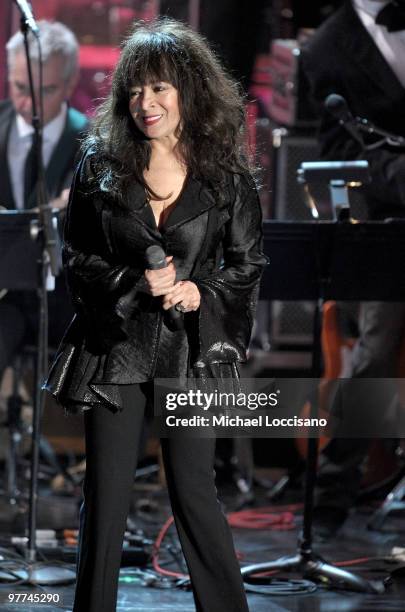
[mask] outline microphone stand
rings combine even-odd
[[[39,48],[39,115],[35,95],[31,61],[29,53],[28,32],[30,24],[23,13],[21,19],[21,31],[23,35],[32,104],[32,123],[34,130],[33,140],[34,154],[33,162],[36,166],[38,219],[31,228],[31,236],[33,240],[38,240],[41,246],[38,264],[38,292],[39,302],[38,325],[38,349],[35,378],[35,391],[33,411],[33,424],[30,469],[28,544],[25,552],[28,563],[28,569],[16,573],[21,574],[21,578],[29,583],[46,585],[63,584],[75,581],[75,572],[59,565],[37,564],[36,528],[37,518],[38,484],[40,426],[44,406],[45,396],[41,388],[48,362],[47,348],[48,344],[48,316],[47,281],[49,269],[55,277],[61,268],[60,242],[57,228],[48,199],[42,155],[42,107],[42,62],[40,40],[34,30]]]
[[[299,573],[304,577],[324,586],[364,593],[382,594],[385,589],[384,582],[376,580],[368,580],[359,575],[337,567],[327,562],[313,550],[312,535],[313,512],[314,506],[314,495],[317,473],[318,449],[318,437],[309,436],[307,444],[307,451],[304,492],[304,506],[302,531],[299,536],[296,554],[257,564],[253,564],[240,568],[246,584],[251,585],[248,578],[262,572],[285,571],[290,571]],[[321,234],[317,241],[316,254],[317,286],[317,299],[314,313],[313,326],[312,377],[320,380],[322,373],[322,346],[321,341],[323,308],[330,285],[329,269],[331,252],[329,238],[324,238]],[[341,189],[345,182],[341,180],[334,182],[339,184],[332,193],[335,217],[334,223],[343,223],[348,219],[349,203],[347,196],[347,189]],[[319,394],[315,393],[310,404],[310,419],[317,419],[319,415]],[[325,259],[324,253],[328,254]]]
[[[405,147],[405,138],[376,126],[372,122],[365,118],[352,115],[344,97],[335,93],[331,93],[325,100],[324,104],[326,109],[331,116],[335,118],[342,127],[348,131],[352,138],[360,144],[362,152],[376,149],[384,145],[388,145],[394,147]],[[376,136],[381,139],[376,142],[366,146],[362,137],[362,133],[369,135]]]
[[[371,145],[366,146],[364,150],[371,150],[379,147],[385,144],[395,147],[405,147],[405,138],[389,132],[380,128],[376,126],[368,120],[360,117],[356,117],[353,122],[356,127],[361,131],[367,134],[371,135],[375,135],[381,137],[381,140]]]

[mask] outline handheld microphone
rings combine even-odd
[[[158,245],[151,245],[146,249],[145,256],[147,263],[148,269],[155,270],[162,269],[167,267],[166,256],[164,250]],[[175,307],[172,307],[166,311],[166,321],[169,328],[173,331],[183,329],[184,325],[184,318],[182,313],[175,309]]]
[[[38,39],[39,36],[39,29],[34,18],[32,10],[30,3],[25,0],[14,0],[20,12],[25,24],[32,32]]]
[[[356,121],[350,111],[345,98],[333,92],[332,94],[328,95],[325,101],[325,107],[330,114],[338,120],[340,125],[346,129],[355,141],[356,140],[364,149],[365,144]]]

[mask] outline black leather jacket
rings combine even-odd
[[[106,162],[91,150],[83,158],[75,174],[65,225],[64,262],[76,314],[60,346],[45,386],[70,413],[102,403],[116,409],[120,409],[120,396],[117,385],[143,382],[156,377],[174,377],[182,373],[192,377],[197,368],[208,368],[215,364],[234,364],[245,360],[250,337],[258,285],[263,267],[267,261],[261,250],[261,210],[256,190],[251,177],[230,173],[224,201],[219,205],[211,190],[197,180],[189,176],[181,196],[162,230],[158,229],[151,209],[139,184],[133,183],[121,199],[103,188],[103,184],[96,178],[95,165]],[[198,312],[184,314],[185,330],[171,333],[164,322],[160,298],[154,298],[143,292],[146,248],[152,244],[160,244],[167,254],[173,255],[177,280],[190,279],[197,285],[201,294],[201,303]]]

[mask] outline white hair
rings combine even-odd
[[[51,22],[44,20],[37,21],[39,32],[43,62],[46,63],[50,57],[58,54],[62,56],[64,60],[63,78],[67,81],[75,74],[78,68],[78,60],[79,44],[73,32],[63,24],[59,22]],[[19,53],[24,52],[24,39],[22,34],[19,30],[10,39],[6,45],[8,66],[11,67],[14,57]],[[31,59],[38,61],[39,56],[37,43],[31,31],[28,36],[29,46],[29,51]]]

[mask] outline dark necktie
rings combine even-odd
[[[376,16],[375,23],[386,27],[389,32],[395,32],[405,30],[405,4],[404,0],[391,0],[391,2],[382,8]]]
[[[35,144],[33,139],[32,143],[26,158],[25,164],[24,175],[24,208],[32,207],[36,207],[36,199],[35,195],[36,191],[36,187],[38,179],[37,166],[34,162],[35,162]]]

